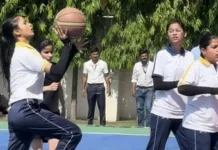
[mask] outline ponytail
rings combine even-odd
[[[15,18],[16,17],[9,19],[3,23],[1,28],[0,47],[0,59],[2,71],[4,81],[8,82],[7,83],[9,95],[10,95],[10,69],[11,61],[14,51],[16,41],[13,35],[13,31],[17,26],[17,22]]]
[[[10,94],[10,71],[11,59],[13,55],[15,46],[15,41],[11,40],[11,41],[6,40],[4,37],[1,37],[0,52],[0,56],[2,72],[4,80],[5,81],[7,81],[8,91]]]

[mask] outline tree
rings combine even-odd
[[[90,21],[91,21],[94,13],[97,8],[98,10],[99,4],[97,4],[101,2],[96,3],[97,1],[96,2],[89,0],[84,1],[80,0],[67,0],[63,1],[49,0],[35,0],[37,1],[25,0],[20,1],[18,0],[7,0],[3,2],[0,2],[3,4],[0,6],[1,10],[0,15],[0,23],[4,21],[7,17],[17,15],[21,15],[27,17],[32,24],[33,22],[33,26],[35,34],[34,38],[32,42],[34,46],[36,46],[41,38],[47,38],[51,39],[54,43],[55,47],[57,50],[54,56],[58,56],[58,50],[62,45],[62,44],[57,37],[53,30],[54,20],[56,13],[65,7],[75,7],[81,10],[86,14],[87,22],[87,27],[85,36],[89,36],[91,33]]]
[[[137,58],[138,53],[139,49],[145,47],[149,49],[152,55],[153,55],[165,45],[167,44],[167,40],[166,27],[168,21],[172,18],[177,18],[182,20],[185,24],[187,28],[187,36],[183,46],[188,49],[192,48],[193,46],[197,45],[199,36],[202,31],[209,30],[214,33],[217,33],[217,28],[216,24],[217,20],[218,2],[216,1],[199,0],[195,1],[183,0],[161,0],[152,0],[148,1],[142,0],[109,0],[108,9],[113,8],[114,11],[111,11],[111,13],[115,18],[113,19],[114,23],[110,28],[106,35],[101,42],[104,50],[102,55],[112,68],[131,68]]]
[[[87,19],[87,27],[84,37],[88,37],[91,42],[91,45],[99,46],[101,50],[101,57],[108,63],[110,68],[117,70],[125,68],[131,69],[138,57],[139,50],[142,48],[146,48],[150,51],[152,58],[155,54],[155,53],[167,44],[166,26],[169,19],[174,18],[180,19],[185,23],[187,30],[187,36],[183,46],[188,49],[189,49],[198,44],[199,37],[202,31],[209,30],[213,33],[218,33],[218,27],[216,24],[218,21],[218,1],[212,0],[192,0],[194,1],[186,0],[58,0],[6,0],[2,0],[0,3],[0,24],[8,17],[12,15],[19,15],[26,16],[33,24],[35,36],[32,42],[35,47],[41,38],[48,38],[52,40],[55,46],[55,58],[58,60],[59,50],[62,45],[53,30],[53,24],[55,16],[63,7],[75,7],[81,10],[85,15]],[[84,61],[88,60],[89,54],[87,53],[82,55],[78,54],[74,59],[73,63],[76,67],[75,68],[82,66]],[[74,70],[74,75],[75,77],[78,71]],[[77,87],[74,83],[73,87]],[[75,78],[74,82],[78,81]]]
[[[217,33],[218,27],[216,26],[218,11],[218,1],[198,0],[193,1],[187,0],[148,0],[150,1],[142,0],[67,0],[63,1],[49,0],[38,0],[34,1],[28,0],[7,0],[0,3],[1,12],[0,13],[0,23],[7,17],[11,15],[20,14],[26,16],[33,24],[36,35],[33,41],[35,45],[42,34],[53,40],[57,50],[55,54],[56,58],[58,58],[59,51],[58,50],[62,44],[57,38],[52,29],[55,15],[58,11],[67,6],[75,7],[83,11],[87,19],[87,28],[84,36],[89,38],[91,42],[91,45],[96,45],[102,48],[101,57],[107,61],[111,69],[131,68],[137,59],[139,49],[146,47],[146,48],[150,50],[152,56],[165,45],[167,44],[166,31],[167,22],[172,18],[177,18],[182,20],[186,26],[188,35],[184,43],[185,48],[189,49],[197,44],[199,36],[202,31],[209,30],[214,33]],[[82,66],[83,62],[88,59],[88,54],[83,55],[77,55],[73,64],[78,66]]]
[[[25,16],[33,25],[33,27],[35,35],[32,41],[32,43],[36,48],[42,38],[47,38],[52,40],[55,48],[55,51],[54,56],[57,61],[58,57],[60,51],[59,50],[62,45],[61,41],[58,39],[53,29],[53,25],[55,17],[55,16],[58,12],[59,11],[65,7],[75,7],[83,11],[86,16],[87,20],[87,25],[86,32],[84,36],[87,37],[91,36],[92,30],[91,25],[91,21],[92,21],[96,11],[101,8],[100,7],[100,1],[96,0],[67,0],[63,1],[49,0],[37,0],[33,1],[29,0],[6,0],[0,2],[0,10],[1,8],[0,17],[0,23],[2,24],[5,19],[11,16],[22,15],[20,16]],[[79,58],[85,58],[84,56],[82,57],[78,54],[78,56],[76,56],[74,60],[74,64],[81,64],[81,59]],[[73,72],[75,72],[76,74],[76,72],[75,68]],[[76,88],[72,88],[73,91]],[[76,84],[78,83],[73,83]],[[75,110],[77,109],[72,109]]]

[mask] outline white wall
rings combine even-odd
[[[131,93],[131,89],[132,85],[131,82],[131,78],[132,72],[128,70],[123,70],[119,72],[119,98],[118,96],[119,102],[119,117],[121,120],[124,119],[135,119],[136,117],[136,102],[135,98],[132,97]]]
[[[132,72],[128,70],[121,70],[123,71],[115,72],[112,76],[111,83],[112,93],[111,97],[106,97],[106,117],[107,121],[115,121],[118,119],[135,119],[136,117],[136,104],[135,100],[136,99],[131,96],[131,76]],[[82,69],[79,69],[78,78],[78,84],[77,101],[78,99],[77,108],[77,118],[83,118],[81,119],[87,118],[88,109],[87,98],[88,97],[83,97],[81,96],[82,82]],[[98,110],[96,106],[95,113],[95,118],[99,117],[98,116]]]
[[[113,121],[125,119],[136,119],[136,103],[135,99],[131,95],[131,76],[132,72],[128,70],[121,70],[123,71],[115,72],[113,73],[111,81],[112,94],[111,97],[106,96],[106,120],[109,121]],[[71,66],[67,71],[61,83],[62,83],[63,88],[65,93],[65,98],[66,116],[69,120],[75,111],[72,110],[76,109],[76,118],[79,119],[87,119],[88,109],[87,97],[82,97],[81,95],[82,83],[82,69],[78,69],[78,74],[77,89],[72,89],[72,86],[73,70]],[[4,87],[2,75],[0,75],[0,92],[6,95],[7,96],[6,88]],[[72,103],[72,92],[73,90],[77,90],[77,107],[74,107],[76,103]],[[96,104],[95,115],[95,119],[99,118],[98,117],[98,109]]]

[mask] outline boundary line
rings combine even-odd
[[[111,132],[113,133],[101,132],[81,132],[84,134],[97,135],[121,135],[134,136],[150,136],[146,134],[135,134],[121,133],[115,133]],[[0,129],[0,132],[4,131],[8,131],[8,129]]]
[[[117,133],[111,132],[113,133],[101,132],[82,132],[83,134],[96,135],[118,135],[123,136],[121,135],[126,136],[139,136],[148,137],[151,135],[149,134],[138,134],[124,133]],[[8,129],[0,129],[0,132],[8,131]],[[174,136],[170,134],[169,138],[170,137],[174,137]]]

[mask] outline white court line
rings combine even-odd
[[[98,135],[96,134],[101,135],[123,135],[126,136],[124,135],[129,136],[150,136],[150,134],[135,134],[121,133],[112,133],[98,132],[81,132],[84,134],[88,134],[92,135],[90,134],[96,135],[94,134]],[[8,129],[0,129],[0,131],[8,131]],[[170,134],[169,137],[173,137],[175,136]]]
[[[134,136],[149,136],[151,135],[141,134],[135,134],[121,133],[111,133],[97,132],[82,132],[85,134],[95,134],[108,135],[121,135]]]
[[[0,131],[8,131],[8,129],[0,129]]]
[[[98,132],[81,132],[84,134],[93,134],[106,135],[121,135],[134,136],[149,136],[151,135],[141,134],[135,134],[121,133],[112,133]],[[0,129],[0,131],[8,131],[8,129]]]

